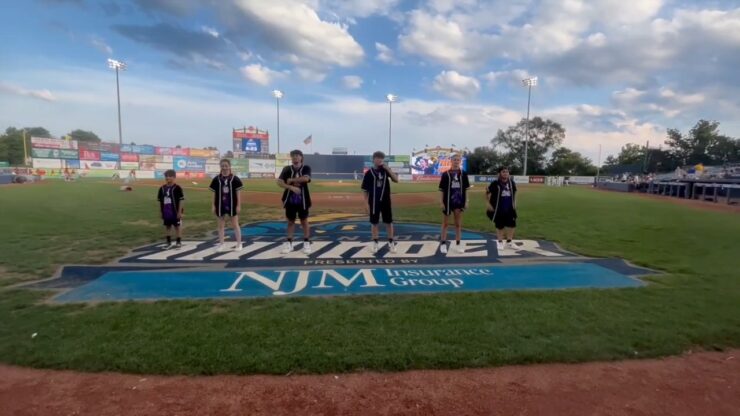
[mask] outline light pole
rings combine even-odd
[[[392,146],[392,103],[396,101],[398,97],[396,95],[392,94],[387,94],[386,97],[387,102],[388,100],[389,106],[389,145],[388,154],[389,156],[393,153],[391,152]]]
[[[126,63],[112,59],[107,60],[109,68],[115,69],[116,73],[117,102],[118,108],[118,119],[119,141],[119,145],[122,145],[122,138],[121,115],[120,99],[119,76],[119,70],[122,71],[126,69]]]
[[[528,78],[522,80],[523,86],[528,86],[528,99],[527,112],[525,132],[525,144],[524,155],[523,172],[523,176],[527,175],[528,148],[529,134],[528,135],[529,128],[530,107],[531,97],[531,91],[532,87],[537,85],[537,76]]]
[[[284,93],[280,90],[275,89],[272,93],[276,100],[277,120],[277,152],[279,155],[280,151],[280,108],[279,104],[280,100],[284,95]]]

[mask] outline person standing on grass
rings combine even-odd
[[[498,174],[498,178],[491,182],[486,191],[487,211],[488,218],[495,224],[497,235],[497,249],[502,250],[506,248],[510,249],[514,248],[512,241],[514,237],[517,216],[516,207],[516,199],[517,187],[510,175],[509,171],[507,167],[500,167]],[[507,240],[504,245],[504,238]]]
[[[393,172],[391,168],[384,164],[385,154],[380,151],[376,151],[373,155],[373,166],[365,173],[361,187],[364,192],[365,200],[365,211],[369,214],[372,231],[373,244],[371,252],[376,253],[380,250],[378,225],[382,215],[382,220],[386,225],[389,248],[392,253],[396,253],[396,244],[394,241],[394,228],[392,214],[390,180],[398,184],[398,176]]]
[[[231,172],[231,162],[227,159],[220,160],[220,174],[212,179],[209,189],[214,192],[214,198],[212,206],[212,212],[217,216],[219,241],[216,251],[221,252],[226,250],[224,246],[226,216],[230,217],[235,236],[236,244],[233,249],[237,251],[242,251],[241,230],[239,224],[239,216],[241,209],[241,201],[240,192],[243,188],[243,184],[239,177],[238,177]]]
[[[448,223],[450,216],[454,216],[455,232],[455,251],[460,254],[464,251],[461,245],[462,225],[462,219],[463,211],[468,208],[467,190],[470,186],[467,172],[463,171],[461,167],[462,157],[458,154],[451,155],[451,168],[442,174],[440,181],[439,188],[442,198],[440,206],[442,207],[443,218],[440,237],[440,249],[441,253],[446,254],[448,249],[447,243],[448,227]]]
[[[163,222],[167,232],[166,239],[167,244],[165,249],[178,249],[182,247],[181,242],[181,232],[182,218],[184,211],[184,193],[181,187],[175,183],[176,173],[173,169],[165,171],[165,179],[166,183],[159,188],[158,193],[158,200],[160,204],[160,211]],[[176,238],[176,243],[173,243],[171,234],[174,227]]]
[[[287,227],[287,241],[283,244],[282,253],[287,254],[294,250],[293,240],[296,218],[300,219],[304,235],[303,244],[303,252],[306,254],[311,254],[310,232],[310,226],[308,220],[311,203],[311,199],[308,185],[311,181],[311,168],[303,163],[303,152],[297,149],[289,152],[293,163],[289,166],[284,167],[277,182],[278,186],[284,189],[282,200],[286,218],[288,222]]]

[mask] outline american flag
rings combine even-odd
[[[311,144],[312,142],[312,134],[310,135],[303,141],[305,145]]]

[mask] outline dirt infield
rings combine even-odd
[[[599,415],[737,415],[740,408],[740,349],[721,353],[699,353],[659,360],[632,361],[570,365],[558,364],[506,367],[495,369],[440,371],[416,371],[401,373],[364,373],[345,375],[299,376],[253,376],[171,377],[110,374],[83,374],[66,371],[49,371],[0,366],[0,415],[7,415],[229,415]]]

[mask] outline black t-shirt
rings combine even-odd
[[[228,208],[228,212],[235,213],[239,200],[238,191],[243,188],[243,184],[239,177],[232,174],[225,176],[220,175],[214,177],[209,187],[214,193],[214,203],[218,209],[218,213],[225,212],[224,208]]]
[[[467,201],[467,190],[470,186],[467,172],[460,170],[448,170],[447,172],[443,173],[440,179],[439,190],[443,192],[444,199],[444,203],[447,208],[451,207],[464,207]]]
[[[185,199],[183,190],[178,184],[168,185],[165,184],[159,188],[157,198],[160,204],[161,213],[163,218],[172,220],[177,219],[177,215],[179,211],[181,201]]]
[[[309,188],[308,183],[294,184],[292,185],[301,189],[301,193],[295,193],[287,189],[284,192],[282,198],[283,206],[295,206],[300,207],[303,209],[309,209],[311,206],[311,200]],[[308,177],[311,182],[311,168],[307,165],[302,165],[299,167],[295,167],[291,165],[283,168],[279,178],[287,184],[288,179],[295,178]]]
[[[385,169],[378,169],[374,167],[371,168],[365,173],[361,187],[363,191],[367,192],[369,196],[369,203],[373,213],[377,212],[380,208],[382,204],[389,204],[391,200],[391,190],[390,177]]]

